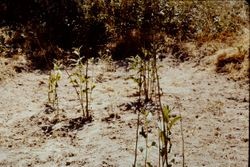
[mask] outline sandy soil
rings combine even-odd
[[[37,72],[30,73],[24,72],[17,75],[13,78],[1,83],[0,88],[0,166],[39,166],[48,167],[53,166],[122,167],[132,166],[134,155],[136,124],[137,115],[131,110],[125,110],[125,105],[135,101],[137,97],[133,96],[136,91],[136,86],[132,81],[127,79],[132,72],[128,72],[122,67],[113,67],[115,71],[110,71],[110,64],[98,63],[92,73],[96,83],[96,87],[93,92],[91,106],[93,117],[93,121],[79,128],[65,128],[69,123],[69,119],[73,120],[81,115],[78,111],[79,105],[73,89],[63,73],[64,79],[59,83],[60,111],[60,120],[55,120],[55,113],[49,113],[45,105],[47,101],[47,85],[48,75]],[[177,114],[182,114],[185,144],[185,162],[188,167],[202,166],[221,167],[244,167],[248,166],[249,101],[248,84],[240,81],[233,81],[222,75],[215,74],[212,69],[201,67],[189,62],[178,64],[174,63],[169,57],[162,61],[161,76],[161,84],[164,92],[163,103],[172,106]],[[182,161],[181,154],[181,143],[180,122],[173,128],[173,149],[171,154],[175,161],[175,166],[181,166]],[[152,149],[149,156],[152,163],[157,164],[157,150]],[[144,141],[140,138],[139,145],[143,145]],[[139,158],[140,162],[143,158],[142,152]],[[152,141],[154,138],[154,132],[152,132]]]

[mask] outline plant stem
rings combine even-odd
[[[52,88],[50,87],[52,87],[51,78],[51,71],[50,74],[49,78],[48,91],[48,103],[51,103],[51,92]]]
[[[85,75],[86,79],[85,84],[85,89],[86,103],[85,109],[87,116],[88,119],[89,117],[89,111],[88,107],[89,103],[88,94],[88,58],[86,61],[86,68]]]
[[[146,87],[147,91],[147,99],[145,100],[149,100],[150,85],[150,59],[146,62],[147,64],[146,65],[147,79],[147,85],[146,83],[147,87],[147,89]]]
[[[148,101],[148,95],[147,84],[147,80],[146,76],[147,74],[146,73],[147,69],[146,62],[143,58],[143,67],[142,65],[143,71],[143,83],[144,91],[145,101]]]
[[[139,68],[140,72],[138,73],[140,73],[139,80],[139,102],[141,102],[142,90],[143,75],[143,66],[141,58],[140,61],[140,67]]]
[[[83,116],[84,118],[85,116],[85,114],[83,102],[83,87],[81,82],[79,86],[80,92],[80,103],[82,108]]]
[[[138,147],[139,131],[140,116],[141,104],[141,99],[142,83],[142,69],[143,65],[142,64],[142,60],[140,60],[140,64],[139,71],[140,69],[139,76],[139,82],[138,84],[139,88],[138,92],[139,90],[139,100],[138,105],[136,109],[138,113],[136,114],[138,114],[137,117],[137,122],[136,137],[135,151],[135,155],[133,167],[136,167],[137,161],[137,155]]]
[[[182,141],[182,167],[186,166],[185,165],[185,147],[184,138],[183,123],[181,111],[180,106],[181,105],[179,101],[180,100],[179,97],[175,97],[177,98],[177,104],[180,116],[181,117],[180,122],[181,135]]]
[[[56,108],[57,112],[57,115],[59,115],[59,101],[57,91],[57,84],[56,82],[55,89],[55,93],[54,91],[55,95],[55,101],[57,109]]]
[[[72,84],[74,89],[76,93],[81,106],[83,114],[83,116],[85,116],[84,111],[84,107],[81,99],[82,99],[79,92],[73,83]],[[72,78],[67,69],[65,67],[65,70],[67,74],[71,81],[72,81]]]
[[[181,121],[181,129],[182,143],[182,160],[183,158],[182,167],[186,166],[185,165],[185,150],[184,137],[183,130],[182,117],[180,121]]]
[[[160,164],[161,160],[161,147],[160,134],[158,137],[158,146],[159,144],[158,149],[158,155],[159,153],[158,160],[158,166],[161,167],[161,162]]]
[[[138,144],[139,134],[139,130],[140,116],[140,110],[138,107],[137,112],[138,112],[137,117],[137,123],[136,136],[136,140],[135,151],[135,155],[133,167],[136,167],[137,159]]]
[[[145,144],[146,142],[146,147],[145,160],[145,167],[147,166],[148,150],[148,127],[147,123],[148,125],[147,118],[146,116],[145,119],[145,129],[146,139],[144,140],[146,140]]]
[[[158,71],[157,64],[156,53],[154,49],[154,55],[155,71],[156,76],[157,88],[158,99],[160,110],[163,116],[163,111],[161,99],[161,92],[160,81]],[[166,121],[162,115],[162,119],[164,138],[164,147],[161,147],[167,150],[162,152],[166,153],[165,154],[165,158],[166,164],[168,167],[168,153],[167,149],[168,145],[168,131],[166,129],[166,123],[168,123],[167,120]],[[163,164],[164,167],[164,160],[162,160]]]

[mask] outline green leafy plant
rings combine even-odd
[[[160,121],[159,122],[158,128],[159,132],[159,141],[158,139],[159,145],[159,158],[161,161],[161,165],[162,167],[166,166],[167,167],[171,166],[168,161],[169,161],[169,157],[168,155],[171,151],[172,146],[171,139],[171,130],[174,124],[182,118],[179,116],[175,116],[171,115],[171,110],[169,106],[167,105],[168,106],[163,106],[162,111],[162,117]]]
[[[89,111],[90,95],[95,87],[95,85],[91,82],[89,74],[89,62],[88,58],[83,57],[80,57],[80,51],[76,52],[79,57],[78,59],[73,59],[72,62],[74,63],[70,64],[73,66],[72,73],[69,73],[66,69],[66,73],[68,74],[70,81],[70,82],[72,85],[78,98],[80,104],[83,117],[89,118],[92,116],[91,115]],[[84,102],[85,100],[85,104]]]
[[[171,166],[168,161],[169,161],[169,155],[168,155],[171,151],[172,146],[170,134],[171,136],[171,130],[174,124],[182,118],[178,116],[171,115],[171,111],[172,111],[168,105],[163,105],[162,102],[161,98],[163,93],[160,84],[160,80],[159,71],[158,73],[159,68],[157,62],[157,54],[161,49],[158,45],[158,44],[153,43],[152,47],[153,57],[153,63],[154,63],[153,67],[156,81],[157,89],[157,102],[159,106],[160,113],[158,116],[158,124],[160,124],[160,126],[158,126],[159,133],[158,137],[159,159],[158,163],[159,167],[165,167],[163,166],[169,167]]]
[[[55,61],[54,66],[53,70],[50,73],[48,84],[48,103],[51,104],[54,110],[57,110],[57,112],[59,111],[59,107],[58,90],[58,85],[59,87],[58,83],[61,78],[61,70],[60,70],[62,66],[60,63],[56,62]]]
[[[167,167],[171,166],[169,162],[169,154],[171,150],[172,145],[171,140],[171,130],[175,123],[179,121],[182,118],[179,116],[175,116],[171,115],[171,110],[168,105],[164,106],[161,99],[163,93],[160,84],[160,77],[158,71],[160,67],[157,62],[157,53],[160,52],[161,48],[159,44],[153,44],[150,50],[142,49],[143,55],[130,59],[131,65],[130,63],[131,69],[136,70],[136,75],[130,77],[138,84],[139,98],[138,103],[136,109],[138,113],[137,119],[136,138],[135,153],[135,157],[133,166],[136,167],[137,165],[137,161],[138,151],[137,153],[139,134],[141,134],[145,139],[145,151],[144,166],[153,166],[148,160],[149,154],[149,150],[151,146],[157,146],[155,140],[150,144],[148,136],[148,126],[150,122],[148,118],[151,114],[158,113],[158,119],[156,121],[159,125],[157,128],[159,132],[158,135],[158,147],[159,153],[158,166],[162,167],[166,166]],[[158,107],[158,112],[157,111],[153,113],[147,110],[144,105],[150,101],[149,100],[154,102]],[[144,95],[144,104],[141,99]],[[141,148],[141,153],[144,149]],[[141,131],[139,131],[141,125]],[[141,114],[143,116],[141,119]],[[139,123],[142,122],[142,125]]]
[[[152,120],[152,114],[151,112],[147,110],[143,110],[143,125],[140,133],[145,139],[145,151],[144,166],[152,166],[151,162],[149,161],[148,160],[150,148],[153,146],[156,146],[156,142],[154,141],[150,143],[149,136],[149,125]]]
[[[153,95],[155,94],[156,90],[156,77],[154,68],[155,64],[153,61],[154,60],[152,56],[151,52],[144,48],[142,48],[142,51],[143,55],[141,56],[137,56],[128,60],[130,60],[130,69],[134,70],[136,73],[136,75],[131,76],[131,79],[137,84],[138,88],[139,97],[137,107],[137,115],[138,113],[137,120],[136,140],[135,153],[135,157],[133,166],[137,166],[137,157],[138,153],[137,152],[138,148],[139,130],[139,124],[142,120],[143,121],[143,125],[142,125],[140,134],[145,138],[145,160],[144,165],[147,166],[151,166],[151,164],[148,160],[148,154],[150,146],[149,147],[148,130],[148,122],[149,124],[148,116],[153,114],[152,113],[145,109],[144,106],[147,102],[152,101]],[[140,118],[141,114],[143,115],[143,119]],[[143,151],[143,148],[139,150]],[[142,102],[142,98],[144,99]]]
[[[130,63],[130,69],[136,71],[136,75],[132,75],[130,78],[137,84],[139,89],[138,90],[140,100],[143,96],[144,98],[144,102],[149,102],[147,101],[153,100],[153,98],[156,94],[157,90],[156,79],[156,73],[155,68],[157,68],[155,65],[155,61],[153,55],[152,57],[152,53],[148,50],[144,48],[142,48],[143,56],[137,56],[129,59]]]

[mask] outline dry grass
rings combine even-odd
[[[3,57],[0,56],[0,83],[11,78],[16,75],[16,74],[21,72],[27,70],[26,64],[27,62],[24,57],[26,56],[22,55],[16,55],[11,58],[7,58]]]
[[[205,42],[202,44],[196,41],[190,42],[185,42],[178,44],[180,52],[184,55],[189,56],[184,60],[189,60],[197,62],[198,65],[203,66],[207,70],[211,70],[217,73],[226,74],[230,78],[236,80],[247,80],[249,76],[249,47],[250,43],[249,38],[249,28],[242,28],[242,32],[239,36],[233,35],[225,39],[224,41],[221,39],[217,39],[210,41]],[[172,55],[175,55],[174,51]]]
[[[249,38],[249,29],[244,29],[244,30],[243,34],[235,39],[231,47],[226,47],[217,51],[214,55],[215,59],[215,68],[216,72],[223,73],[227,73],[231,78],[236,79],[247,79],[249,75],[249,43],[250,45]]]
[[[19,73],[28,68],[26,66],[27,62],[26,57],[23,53],[22,49],[18,48],[15,49],[8,44],[14,37],[10,34],[14,34],[13,33],[8,27],[2,27],[4,28],[0,28],[0,39],[1,37],[0,46],[0,82],[2,82],[12,77],[17,73]]]

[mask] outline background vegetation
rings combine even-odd
[[[72,47],[78,47],[82,46],[81,52],[86,55],[96,57],[106,54],[111,54],[114,59],[121,59],[143,53],[141,48],[150,49],[152,42],[161,42],[165,48],[164,52],[171,52],[179,59],[183,61],[190,57],[183,46],[185,42],[195,41],[197,46],[201,46],[205,43],[211,41],[219,41],[226,42],[238,36],[242,33],[243,27],[248,28],[249,17],[249,7],[246,1],[207,1],[187,0],[183,1],[161,0],[65,0],[57,0],[53,1],[43,0],[2,0],[0,4],[1,8],[0,12],[1,42],[0,52],[6,57],[10,57],[17,52],[21,52],[27,55],[32,67],[42,69],[53,68],[53,59],[66,59],[72,56],[71,51]]]

